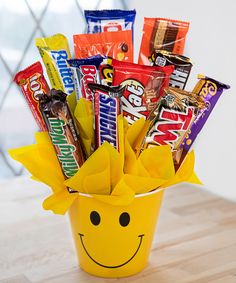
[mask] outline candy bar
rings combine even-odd
[[[110,32],[105,32],[93,34],[79,34],[73,36],[74,44],[75,57],[79,59],[87,58],[88,57],[98,55],[108,56],[121,61],[126,61],[133,62],[133,52],[132,35],[132,31],[128,30],[124,31]]]
[[[92,33],[109,32],[125,30],[133,30],[134,23],[136,12],[135,10],[121,10],[115,9],[117,10],[85,10],[84,13],[87,24],[87,33]]]
[[[165,50],[177,54],[182,55],[184,50],[185,40],[189,27],[189,23],[187,22],[169,19],[161,18],[144,18],[143,34],[139,56],[139,63],[141,64],[148,65],[149,63],[148,59],[152,53],[155,49],[160,50]]]
[[[176,156],[176,152],[179,148],[187,132],[195,119],[199,110],[206,106],[205,105],[202,99],[195,94],[175,88],[169,87],[164,90],[165,94],[161,97],[156,108],[150,115],[148,119],[149,129],[143,141],[141,143],[141,137],[137,143],[136,149],[139,153],[141,149],[152,147],[155,146],[166,145],[170,145],[175,157]]]
[[[120,98],[124,90],[122,87],[112,87],[95,84],[90,84],[89,86],[94,93],[94,103],[95,125],[95,129],[96,143],[97,147],[101,146],[105,141],[109,142],[111,144],[119,151],[118,121],[118,117],[121,112],[121,107]]]
[[[71,113],[66,100],[67,95],[59,90],[52,89],[50,92],[41,96],[39,101],[40,105],[40,109],[42,114],[50,136],[52,143],[54,147],[63,172],[66,178],[70,178],[77,172],[84,162],[84,157],[79,138],[76,127],[73,121]]]
[[[112,58],[110,57],[106,57],[108,58],[104,58],[100,66],[99,67],[99,71],[101,83],[103,85],[112,85],[113,77],[113,73]]]
[[[47,71],[48,76],[52,87],[53,88],[61,90],[66,93],[69,94],[73,93],[74,89],[73,76],[72,72],[67,64],[67,60],[71,58],[69,47],[67,39],[63,34],[57,34],[50,37],[44,38],[36,38],[36,45],[39,51],[42,58]]]
[[[161,50],[156,50],[151,54],[150,59],[151,65],[164,67],[165,66],[172,65],[174,66],[174,70],[170,78],[169,86],[178,88],[183,89],[185,88],[192,66],[190,59],[184,56],[171,53],[167,51]]]
[[[39,109],[39,98],[44,94],[49,92],[49,87],[45,78],[43,74],[43,71],[42,66],[40,62],[36,62],[27,68],[19,72],[15,75],[14,80],[20,87],[23,94],[36,121],[41,131],[47,131],[47,128],[42,117],[42,115]]]
[[[121,85],[126,87],[125,91],[121,99],[122,101],[122,108],[124,117],[126,118],[129,124],[133,124],[136,120],[142,117],[147,118],[151,112],[155,107],[159,98],[163,93],[163,89],[168,86],[170,76],[173,70],[173,66],[160,67],[158,66],[146,66],[114,60],[112,62],[114,70],[113,85]]]
[[[193,94],[194,93],[203,99],[206,105],[198,114],[195,120],[191,126],[181,146],[182,150],[181,159],[180,163],[183,161],[186,155],[189,151],[193,143],[209,117],[217,102],[224,90],[228,89],[231,87],[216,80],[203,75],[199,75],[198,78],[199,80],[193,90]]]
[[[91,101],[92,101],[92,93],[89,87],[88,86],[89,83],[100,83],[99,72],[99,67],[103,60],[103,57],[99,55],[95,56],[93,56],[88,58],[82,59],[73,59],[67,60],[68,63],[73,73],[75,89],[77,99],[79,99],[83,97]]]

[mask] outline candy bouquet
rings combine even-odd
[[[88,34],[74,35],[74,58],[72,59],[66,37],[60,33],[46,38],[36,38],[36,44],[45,66],[50,82],[51,88],[45,79],[41,63],[37,62],[16,74],[14,80],[19,85],[41,131],[35,134],[35,144],[8,151],[12,158],[22,163],[32,175],[33,179],[47,184],[53,192],[43,203],[44,209],[60,214],[69,213],[80,266],[86,271],[97,276],[112,277],[128,276],[141,270],[146,266],[164,189],[181,182],[201,183],[194,172],[194,153],[189,149],[203,127],[221,94],[228,86],[201,74],[192,92],[184,90],[192,67],[191,60],[183,55],[185,41],[189,26],[187,22],[158,18],[145,18],[138,64],[133,63],[133,28],[136,10],[125,11],[119,10],[105,10],[103,11],[85,11],[85,16],[88,26]]]

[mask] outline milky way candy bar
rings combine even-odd
[[[67,95],[63,92],[59,90],[52,89],[48,94],[41,96],[39,101],[40,105],[40,109],[42,114],[50,136],[51,140],[56,152],[57,157],[61,166],[63,172],[66,178],[70,178],[77,172],[84,162],[84,157],[81,145],[76,127],[72,119],[72,116],[66,100]]]
[[[165,66],[172,65],[174,66],[174,70],[170,78],[169,86],[178,88],[183,89],[185,88],[190,72],[191,72],[192,64],[189,58],[182,55],[179,55],[171,53],[167,51],[161,50],[157,50],[153,51],[150,57],[150,61],[152,65],[156,66],[160,66],[164,67]]]

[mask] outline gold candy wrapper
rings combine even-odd
[[[177,152],[181,144],[184,139],[187,132],[195,119],[199,109],[202,109],[205,105],[204,100],[196,95],[196,94],[178,89],[178,88],[169,87],[164,90],[165,94],[160,99],[157,106],[151,114],[145,123],[146,123],[138,139],[135,148],[138,156],[143,149],[163,145],[170,145],[173,153],[177,158]]]

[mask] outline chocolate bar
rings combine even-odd
[[[174,70],[170,78],[169,86],[178,88],[183,89],[185,88],[190,72],[191,72],[192,64],[189,58],[182,55],[180,55],[174,54],[164,50],[157,50],[153,51],[150,57],[150,62],[155,66],[160,66],[164,67],[165,66],[172,65],[174,66]]]
[[[54,147],[63,172],[66,178],[72,177],[79,169],[83,165],[84,161],[84,156],[78,134],[75,124],[74,124],[70,110],[66,100],[67,95],[63,92],[59,90],[52,89],[50,92],[41,96],[39,101],[40,105],[40,109],[42,114],[50,136],[52,143]]]

